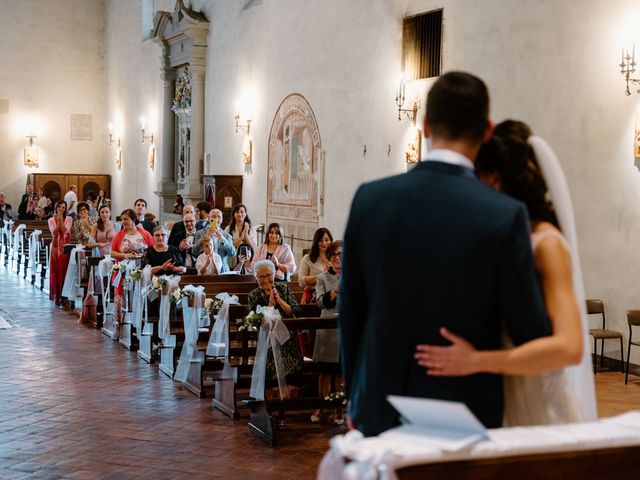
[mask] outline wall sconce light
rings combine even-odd
[[[404,152],[407,165],[414,164],[418,163],[421,159],[422,135],[422,131],[416,128],[415,137],[412,142],[410,142]]]
[[[631,74],[635,73],[635,68],[637,64],[635,61],[635,43],[632,49],[632,53],[630,56],[627,48],[626,53],[624,47],[622,49],[622,54],[620,67],[621,69],[620,73],[625,77],[626,84],[625,95],[630,96],[631,94],[630,88],[629,84],[640,85],[640,79],[631,78]],[[640,86],[636,92],[640,94]]]
[[[417,113],[421,106],[419,99],[417,97],[414,101],[413,106],[409,109],[402,109],[406,99],[405,94],[405,88],[406,86],[401,75],[399,86],[396,92],[395,102],[398,109],[398,120],[401,121],[402,119],[402,112],[412,121],[414,126],[416,125]]]
[[[247,119],[246,123],[242,124],[240,122],[240,115],[236,114],[235,118],[236,132],[237,134],[241,130],[245,132],[248,136],[250,134],[251,120],[252,119]]]
[[[142,143],[145,143],[146,140],[148,140],[150,144],[154,144],[154,137],[153,133],[150,135],[145,135],[145,117],[141,115],[140,119],[141,127],[141,131]]]
[[[116,140],[113,139],[113,124],[110,123],[108,126],[109,132],[109,144],[110,148],[114,146],[115,144],[119,149],[121,145],[120,138]]]
[[[29,131],[31,132],[25,137],[29,139],[29,145],[24,147],[24,164],[30,167],[38,167],[39,161],[39,151],[38,147],[34,146],[34,141],[37,137],[33,131]]]

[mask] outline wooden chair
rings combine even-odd
[[[604,349],[604,341],[608,339],[619,339],[621,351],[621,371],[624,371],[623,340],[621,332],[606,329],[606,319],[604,305],[600,299],[586,299],[587,309],[587,314],[600,314],[602,317],[602,328],[592,329],[589,330],[590,335],[594,338],[594,351],[593,370],[595,375],[597,372],[597,344],[598,340],[602,340],[600,359],[600,366],[603,367]]]
[[[625,384],[627,384],[628,378],[629,367],[630,359],[630,350],[632,345],[640,346],[640,341],[637,340],[635,341],[632,340],[632,336],[633,326],[640,326],[640,310],[627,310],[627,317],[629,330],[628,349],[626,366],[625,373]]]

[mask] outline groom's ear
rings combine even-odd
[[[494,127],[495,127],[492,121],[488,119],[486,128],[482,138],[482,142],[483,144],[488,142],[491,138],[493,134]]]
[[[430,127],[425,114],[423,122],[423,133],[425,138],[429,138],[430,136]]]

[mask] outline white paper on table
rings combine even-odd
[[[435,448],[446,451],[458,451],[479,441],[488,439],[487,430],[463,403],[450,401],[388,395],[387,399],[400,414],[404,424],[380,435],[385,438],[392,438],[397,441],[405,443],[412,443],[423,448]]]

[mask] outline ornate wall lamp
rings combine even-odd
[[[119,149],[121,145],[120,138],[116,140],[113,139],[113,124],[109,123],[108,127],[109,131],[109,144],[110,148],[114,146],[115,144]]]
[[[625,95],[631,96],[630,83],[639,86],[637,93],[640,93],[640,79],[630,77],[635,72],[635,68],[637,64],[635,61],[635,43],[633,46],[631,55],[629,55],[628,49],[622,48],[622,54],[620,67],[621,69],[620,73],[625,77],[626,84]]]
[[[38,136],[31,130],[26,136],[27,139],[29,139],[29,145],[24,147],[24,164],[30,167],[37,167],[39,163],[39,152],[38,147],[34,146],[34,140]]]
[[[109,145],[111,149],[115,144],[116,150],[114,158],[115,165],[120,169],[122,165],[122,154],[121,141],[119,136],[117,140],[113,140],[113,124],[110,123],[108,126],[109,130]]]
[[[416,125],[417,113],[421,106],[419,99],[416,97],[411,108],[407,109],[403,108],[406,99],[405,94],[405,88],[406,86],[403,80],[403,78],[401,75],[399,85],[396,91],[395,101],[398,108],[398,120],[401,121],[402,119],[402,113],[404,113],[412,122],[414,126]]]
[[[252,164],[252,141],[250,137],[251,119],[247,119],[245,123],[240,123],[240,114],[236,112],[235,119],[236,133],[245,132],[246,134],[243,142],[241,155],[244,164]]]
[[[140,116],[141,130],[141,135],[142,143],[145,143],[145,141],[149,141],[150,145],[154,143],[154,136],[152,132],[151,135],[145,135],[145,125],[146,121],[144,116]]]

